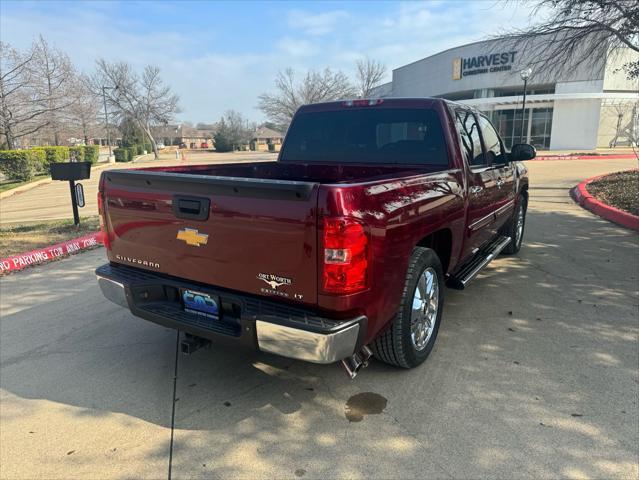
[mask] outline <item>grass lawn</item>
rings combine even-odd
[[[635,215],[639,215],[639,171],[634,170],[608,175],[587,185],[587,189],[589,193],[602,202]]]
[[[48,246],[78,237],[99,230],[99,219],[97,215],[89,217],[81,217],[80,227],[75,227],[72,220],[59,220],[29,225],[17,225],[0,227],[0,258],[5,258],[17,254],[23,253],[31,250]]]
[[[49,177],[46,173],[45,175],[38,175],[31,179],[27,181],[13,180],[5,179],[0,181],[0,192],[3,192],[24,185]]]

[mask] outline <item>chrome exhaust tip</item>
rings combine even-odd
[[[351,356],[341,360],[342,367],[343,367],[350,379],[354,379],[358,373],[361,369],[368,366],[370,357],[372,356],[372,351],[365,345],[359,352]]]

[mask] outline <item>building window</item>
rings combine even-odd
[[[529,143],[540,149],[548,149],[550,145],[550,137],[552,122],[552,108],[540,108],[538,109],[533,109],[531,113],[530,128],[530,132],[528,142]]]
[[[550,146],[550,138],[552,123],[553,107],[547,107],[545,108],[527,108],[524,115],[522,124],[522,114],[521,109],[496,110],[490,113],[491,121],[496,128],[503,140],[506,147],[509,149],[515,144],[520,142],[529,143],[540,149],[548,149]]]
[[[509,149],[516,143],[520,143],[520,136],[523,134],[524,143],[527,134],[529,113],[531,109],[526,109],[525,119],[522,130],[522,114],[521,109],[510,109],[508,110],[498,110],[491,112],[491,121],[496,128],[504,142],[505,146]]]

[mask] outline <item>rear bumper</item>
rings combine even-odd
[[[351,355],[362,347],[368,319],[364,316],[343,320],[335,320],[322,317],[310,311],[263,299],[259,297],[228,291],[130,267],[106,264],[95,271],[101,291],[106,298],[117,304],[130,309],[134,315],[164,326],[212,340],[239,345],[296,359],[323,364],[336,362]],[[184,311],[180,302],[179,290],[186,288],[216,296],[223,309],[220,320],[213,320]]]

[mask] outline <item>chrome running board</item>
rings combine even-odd
[[[459,269],[455,274],[450,276],[446,286],[453,288],[463,290],[469,282],[473,280],[481,270],[499,255],[499,254],[511,241],[511,237],[500,236],[494,240],[488,245],[477,253],[470,261]]]

